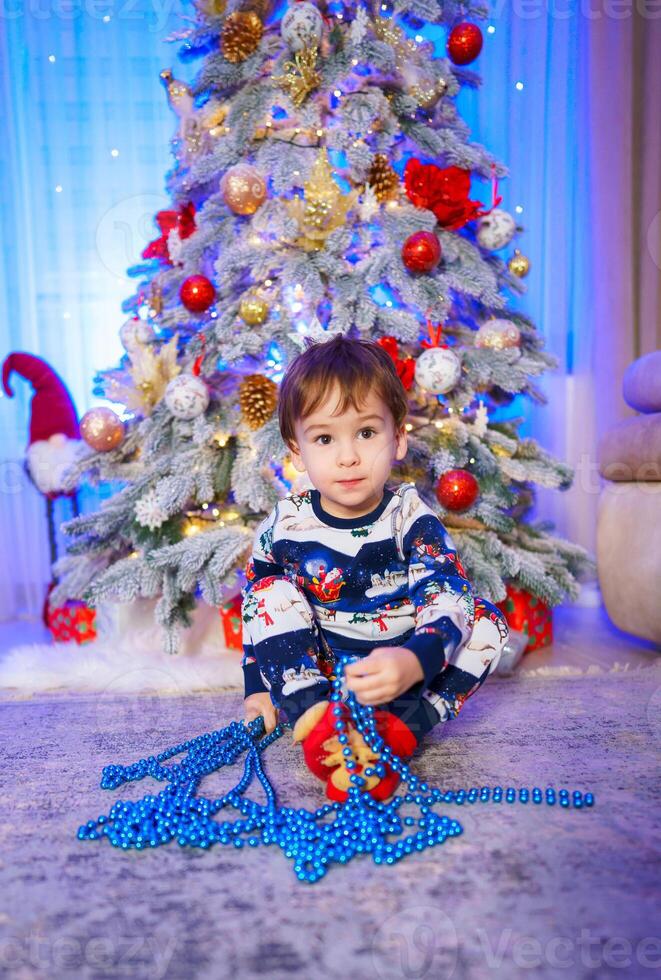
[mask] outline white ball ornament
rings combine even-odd
[[[126,351],[129,352],[137,349],[143,345],[152,342],[155,338],[155,333],[151,324],[137,317],[126,320],[119,332],[120,340]]]
[[[189,374],[179,374],[168,383],[164,397],[165,403],[170,412],[177,418],[183,420],[192,420],[201,415],[206,409],[209,403],[209,392],[207,386],[199,377]]]
[[[477,227],[477,240],[482,247],[494,251],[498,250],[508,245],[516,234],[516,223],[514,218],[506,211],[499,209],[493,209],[491,213],[479,219]]]
[[[418,385],[433,394],[445,394],[454,388],[459,380],[461,372],[461,362],[455,353],[449,348],[437,347],[432,347],[427,349],[417,358],[415,368],[415,380]]]
[[[510,320],[494,318],[483,324],[478,330],[475,336],[474,346],[480,348],[488,348],[498,350],[520,347],[520,331],[516,324]]]
[[[281,20],[281,34],[283,39],[292,51],[296,52],[306,47],[318,46],[322,36],[324,22],[321,14],[315,5],[309,2],[298,2],[289,7]]]

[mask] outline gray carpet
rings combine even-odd
[[[186,697],[54,696],[2,703],[0,727],[4,759],[0,775],[0,974],[12,978],[148,978],[301,977],[405,978],[646,977],[658,972],[661,956],[658,843],[659,737],[661,733],[661,673],[658,665],[635,671],[569,678],[491,678],[457,718],[431,734],[414,768],[442,788],[488,784],[593,789],[597,805],[590,811],[490,803],[438,808],[463,822],[465,833],[430,851],[408,857],[393,867],[377,866],[363,855],[313,885],[298,883],[290,863],[277,848],[191,850],[174,844],[147,851],[119,852],[104,840],[80,842],[75,835],[80,824],[107,811],[115,798],[135,799],[162,786],[147,779],[108,793],[98,787],[102,766],[110,762],[128,763],[240,717],[239,693]],[[267,752],[266,767],[282,805],[320,806],[322,785],[303,768],[288,734]],[[213,796],[234,784],[239,772],[210,775],[202,791]]]

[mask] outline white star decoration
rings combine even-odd
[[[373,216],[378,212],[380,206],[376,196],[374,188],[371,185],[367,185],[362,195],[362,200],[359,207],[359,213],[361,221],[370,221]]]
[[[309,340],[315,342],[328,342],[344,331],[337,329],[324,329],[316,315],[315,315],[304,333],[296,332],[290,332],[288,335],[293,342],[303,350],[306,346],[306,341]]]
[[[477,408],[475,418],[472,424],[473,431],[478,438],[482,438],[486,433],[488,422],[488,411],[483,401],[480,401]]]

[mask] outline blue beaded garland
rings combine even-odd
[[[444,791],[419,780],[404,761],[395,756],[376,731],[373,707],[361,705],[350,691],[347,700],[353,723],[371,749],[382,757],[365,774],[386,775],[385,763],[401,776],[409,791],[386,804],[377,801],[359,788],[367,783],[361,775],[352,772],[347,802],[326,804],[313,811],[277,806],[275,793],[262,767],[261,754],[285,732],[282,724],[265,736],[262,716],[247,724],[232,722],[225,728],[198,736],[127,766],[113,764],[103,767],[101,788],[113,790],[125,783],[149,777],[169,783],[158,795],[148,794],[141,801],[116,801],[107,814],[80,826],[77,835],[80,840],[97,840],[105,836],[113,846],[126,850],[154,847],[176,840],[179,845],[206,848],[217,842],[238,847],[276,844],[294,864],[294,872],[300,881],[312,883],[324,876],[332,863],[344,864],[358,853],[369,853],[376,864],[392,865],[409,854],[435,846],[464,832],[460,823],[432,810],[437,802],[451,803],[502,802],[503,788],[499,786]],[[203,776],[232,764],[245,752],[244,775],[230,791],[215,800],[195,795]],[[356,768],[356,759],[350,746],[340,704],[333,708],[335,726],[349,772]],[[558,791],[560,806],[579,809],[594,806],[594,793],[574,790],[570,799],[567,789]],[[336,674],[331,676],[333,702],[340,701],[344,667],[353,658],[340,654]],[[243,794],[256,776],[266,795],[266,805],[245,798]],[[243,818],[217,822],[212,818],[227,806],[239,810]],[[422,818],[400,817],[397,812],[404,803],[418,805]],[[400,834],[417,823],[422,830],[391,843],[386,835]],[[557,800],[554,789],[546,788],[546,803],[553,806]],[[542,791],[536,786],[531,792],[534,803],[542,803]],[[506,802],[516,802],[516,789],[507,787]],[[529,789],[519,789],[519,802],[528,802]],[[170,765],[163,763],[186,751],[184,760]]]

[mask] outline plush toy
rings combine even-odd
[[[75,491],[64,491],[62,480],[64,470],[76,460],[81,448],[80,431],[75,407],[67,388],[53,369],[41,358],[22,352],[15,352],[8,355],[2,366],[2,380],[5,393],[11,399],[14,394],[9,382],[12,372],[16,372],[32,384],[34,391],[31,403],[29,437],[26,458],[28,473],[38,490],[51,500],[63,495],[69,496]]]
[[[28,475],[36,487],[46,498],[50,557],[51,567],[57,559],[57,543],[54,514],[54,501],[61,496],[71,498],[74,517],[79,513],[76,489],[64,490],[63,474],[86,447],[81,439],[77,413],[72,399],[64,383],[52,368],[42,358],[23,352],[13,352],[7,356],[2,366],[2,382],[5,393],[10,399],[15,395],[9,383],[13,371],[32,383],[34,391],[31,401],[29,435],[25,464]],[[49,585],[42,612],[43,621],[51,629],[51,616],[59,611],[50,609],[49,596],[56,582],[52,581]]]

